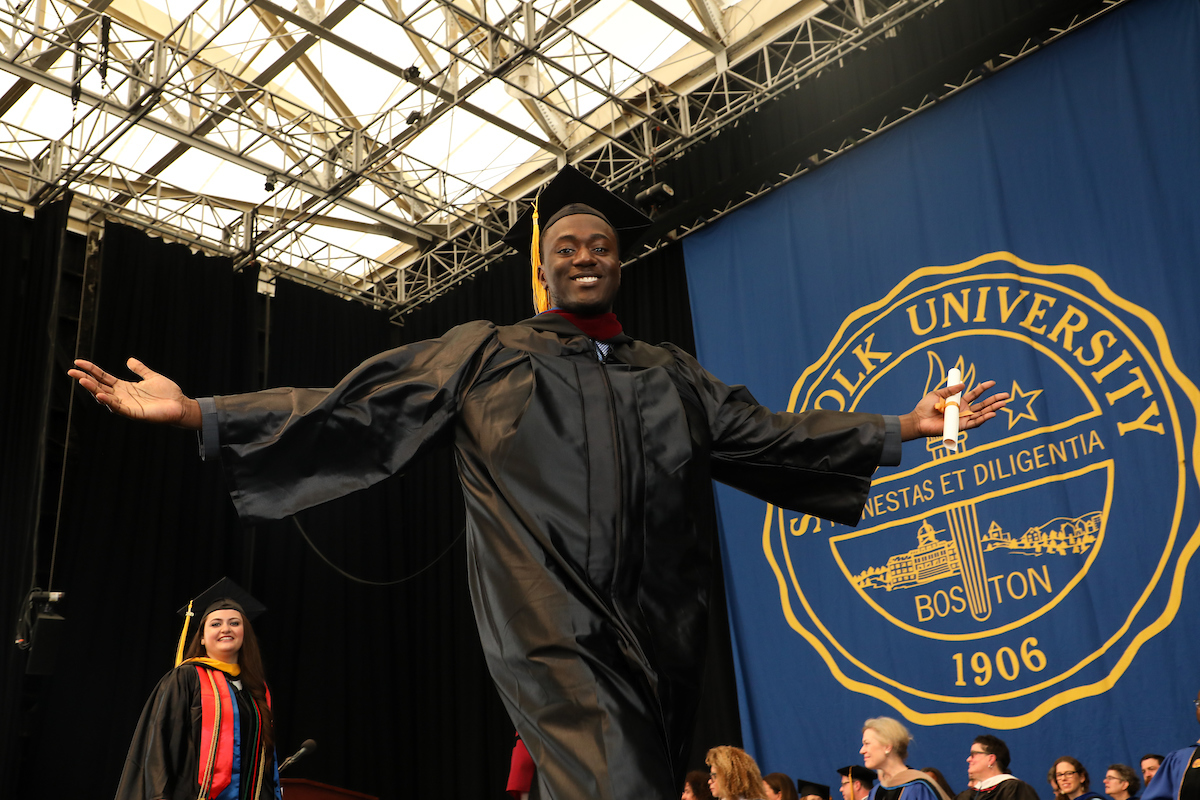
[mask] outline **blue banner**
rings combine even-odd
[[[1110,762],[1137,766],[1142,753],[1176,750],[1200,736],[1193,700],[1200,685],[1199,590],[1194,559],[1200,521],[1197,450],[1200,265],[1200,5],[1192,0],[1149,0],[1130,4],[686,240],[687,265],[700,361],[727,382],[745,383],[768,406],[793,410],[830,408],[903,414],[957,366],[969,385],[991,378],[1014,398],[995,421],[961,436],[958,454],[936,443],[909,442],[901,467],[880,470],[858,527],[835,525],[717,488],[745,743],[765,769],[837,785],[836,767],[859,762],[860,723],[874,715],[899,717],[914,733],[910,767],[937,766],[961,790],[970,740],[981,731],[996,732],[1013,749],[1013,771],[1049,798],[1046,772],[1058,755],[1071,754],[1088,766],[1096,792]]]

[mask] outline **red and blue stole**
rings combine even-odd
[[[196,669],[200,687],[202,718],[197,782],[200,788],[200,796],[207,798],[236,798],[239,790],[233,777],[240,773],[240,757],[241,753],[239,709],[224,669],[219,666],[213,669],[197,664]]]
[[[201,709],[198,774],[199,797],[214,800],[238,800],[243,768],[252,778],[252,797],[257,798],[262,786],[263,771],[266,766],[262,744],[263,720],[256,700],[250,698],[251,708],[259,716],[252,728],[257,734],[250,747],[243,747],[239,704],[233,694],[232,680],[240,675],[240,667],[208,658],[193,658],[184,663],[195,664],[200,689]],[[270,694],[268,689],[265,697],[270,707]],[[278,785],[277,771],[274,782]]]

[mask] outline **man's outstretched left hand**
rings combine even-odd
[[[932,391],[925,395],[913,411],[900,417],[902,440],[906,441],[922,437],[941,436],[943,431],[943,400],[965,389],[965,384],[960,383]],[[976,402],[982,394],[995,386],[995,382],[990,380],[978,384],[961,397],[959,431],[975,428],[993,418],[996,414],[1009,400],[1009,392],[996,393],[985,400]]]

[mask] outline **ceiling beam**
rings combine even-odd
[[[722,43],[708,34],[697,30],[676,15],[672,13],[653,0],[633,0],[634,3],[659,19],[687,36],[710,51],[716,53],[725,48]]]
[[[144,117],[137,123],[150,131],[173,139],[182,147],[195,149],[259,174],[266,175],[276,171],[272,165],[252,159],[192,133],[188,133],[150,117]],[[342,197],[334,201],[354,212],[398,231],[400,239],[414,245],[427,245],[433,237],[430,233],[399,218],[388,215],[350,198]],[[71,86],[49,75],[0,60],[0,69],[69,97]],[[81,94],[81,101],[97,107],[107,107],[110,113],[120,113],[123,109],[107,98],[98,96],[84,90]],[[316,195],[323,195],[327,189],[298,176],[280,176],[304,191]],[[143,177],[154,177],[144,170]]]

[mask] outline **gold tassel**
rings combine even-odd
[[[531,254],[533,299],[535,308],[535,313],[539,314],[548,310],[550,306],[549,297],[546,289],[539,280],[538,272],[541,265],[540,246],[540,230],[539,219],[538,202],[536,198],[533,204]]]
[[[185,615],[185,621],[177,647],[174,666],[178,667],[182,662],[187,639],[190,620],[193,615],[192,608],[192,601],[189,601],[188,607]]]

